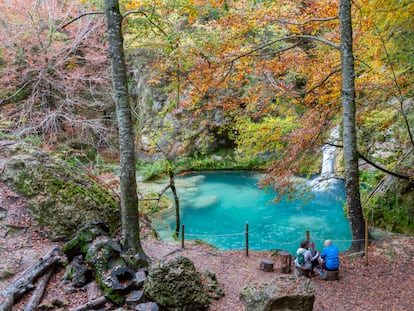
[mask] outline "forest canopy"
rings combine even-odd
[[[194,124],[231,142],[236,155],[240,157],[271,156],[270,172],[280,180],[293,174],[309,174],[314,166],[314,156],[326,140],[332,128],[341,122],[341,74],[339,44],[338,1],[200,1],[192,0],[168,1],[122,0],[123,31],[133,112],[137,120],[137,141],[150,119],[162,120],[169,112],[179,118],[181,124],[195,131],[185,137],[184,145],[190,145],[199,133]],[[0,36],[0,104],[2,108],[0,125],[3,132],[25,137],[35,137],[50,147],[65,145],[75,148],[116,148],[114,107],[110,90],[109,64],[102,3],[98,1],[68,1],[2,0]],[[406,149],[413,146],[411,131],[413,123],[412,105],[406,103],[413,95],[413,35],[414,4],[410,1],[360,0],[353,2],[352,15],[353,20],[359,150],[378,163],[390,166],[398,162]],[[389,139],[392,134],[391,155],[384,160],[383,153],[376,157],[376,142]],[[155,96],[161,97],[162,108],[154,115]],[[162,133],[155,131],[151,138],[156,143]],[[141,89],[143,81],[152,94],[148,95]],[[83,16],[74,23],[67,24],[71,19]]]

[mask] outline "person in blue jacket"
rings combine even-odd
[[[321,253],[320,252],[320,257],[322,262],[321,265],[322,268],[329,271],[336,271],[338,270],[340,265],[339,256],[339,251],[337,247],[333,245],[332,244],[331,240],[326,240],[324,243],[324,247]]]

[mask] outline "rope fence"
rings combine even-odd
[[[239,232],[235,233],[219,234],[197,234],[185,233],[185,227],[183,224],[181,227],[181,247],[185,249],[185,237],[195,237],[199,239],[207,238],[212,237],[224,237],[245,236],[245,251],[247,258],[249,255],[249,226],[247,222],[244,231]],[[364,251],[356,252],[351,254],[347,254],[346,256],[365,255],[365,264],[368,265],[368,247],[369,239],[368,221],[365,222],[365,239],[349,240],[337,240],[331,239],[332,243],[361,242],[365,243],[365,247]],[[310,231],[306,230],[304,239],[299,239],[295,241],[285,242],[278,242],[266,240],[261,240],[269,244],[273,244],[278,246],[283,245],[293,245],[297,246],[304,240],[311,241],[310,236]],[[313,238],[312,241],[324,241],[327,239],[317,238]]]

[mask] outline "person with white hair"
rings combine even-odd
[[[338,248],[334,245],[333,245],[331,240],[326,240],[324,243],[324,247],[321,253],[320,252],[321,265],[322,269],[329,271],[336,271],[338,270],[340,265],[339,256],[339,252]]]

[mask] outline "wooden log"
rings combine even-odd
[[[134,285],[135,277],[135,271],[127,267],[124,267],[120,266],[115,268],[110,272],[110,276],[112,281],[112,288],[116,290],[124,290],[129,288]]]
[[[274,261],[269,259],[262,259],[260,265],[260,269],[266,272],[271,272],[273,271]]]
[[[323,275],[322,278],[324,280],[332,281],[339,280],[339,270],[333,271],[331,271],[325,270]]]
[[[54,266],[61,262],[61,251],[59,246],[54,246],[46,255],[40,258],[7,286],[2,290],[0,292],[0,310],[5,311],[10,311],[15,302],[25,293],[29,290],[32,290],[34,287],[34,282],[49,269]]]
[[[290,273],[291,270],[292,256],[288,251],[280,251],[278,252],[279,264],[279,272],[282,273]]]
[[[310,270],[306,270],[295,267],[294,274],[295,276],[299,277],[303,276],[305,277],[309,277],[310,273]]]
[[[103,296],[96,299],[89,301],[86,303],[75,308],[71,309],[71,311],[84,311],[94,309],[96,309],[104,305],[108,301],[106,297]]]
[[[24,310],[25,311],[36,311],[38,306],[41,301],[42,300],[45,289],[54,270],[52,266],[45,274],[39,278],[37,282],[36,289],[34,290],[30,299]]]
[[[102,290],[98,285],[96,281],[93,281],[89,283],[87,287],[88,300],[90,301],[98,298],[102,296],[103,295]]]

